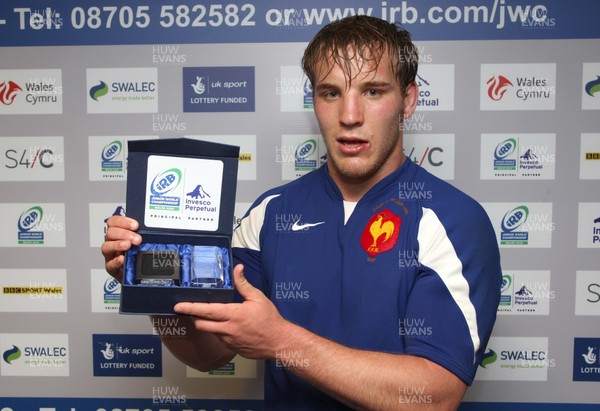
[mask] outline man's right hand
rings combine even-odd
[[[139,224],[136,220],[123,216],[113,216],[108,219],[107,224],[108,228],[104,243],[102,245],[101,250],[105,260],[105,268],[108,273],[122,283],[124,259],[124,253],[131,248],[132,245],[137,245],[141,244],[142,240],[141,236],[135,232],[139,228]]]

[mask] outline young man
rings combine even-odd
[[[493,326],[500,293],[501,270],[494,231],[483,209],[474,200],[412,163],[403,153],[402,122],[414,112],[419,94],[415,82],[418,56],[407,32],[380,19],[356,15],[325,26],[310,43],[303,58],[303,67],[312,84],[316,117],[328,151],[328,163],[316,171],[258,197],[234,233],[233,250],[235,260],[234,281],[241,303],[227,304],[179,303],[173,308],[195,327],[187,339],[163,340],[170,350],[185,363],[203,370],[215,369],[238,354],[248,358],[265,359],[265,410],[400,409],[456,409],[473,378]],[[135,222],[125,217],[112,217],[103,249],[107,271],[118,278],[122,274],[123,252],[141,241]],[[293,215],[297,219],[290,230],[282,230],[276,222]]]

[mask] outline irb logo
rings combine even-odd
[[[306,159],[312,155],[316,150],[317,144],[315,140],[313,139],[309,139],[311,140],[307,140],[298,146],[295,153],[295,158],[299,160],[303,160]]]
[[[151,184],[151,191],[153,195],[158,196],[162,196],[174,190],[178,186],[182,179],[182,171],[176,168],[172,168],[157,175],[153,180]]]
[[[523,205],[517,207],[510,211],[506,213],[502,220],[501,227],[503,232],[509,232],[513,231],[524,224],[527,220],[529,215],[529,208]]]
[[[516,139],[510,138],[503,141],[497,145],[494,152],[494,156],[496,160],[501,160],[506,158],[512,154],[515,150],[517,146]]]
[[[38,206],[34,206],[22,213],[18,221],[18,228],[20,232],[27,232],[29,231],[41,223],[43,216],[43,209]]]
[[[102,151],[102,161],[110,161],[116,158],[122,151],[123,146],[121,141],[117,140],[115,140],[104,147]]]

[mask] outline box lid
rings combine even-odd
[[[168,139],[134,140],[128,142],[127,215],[137,220],[140,224],[140,232],[176,232],[232,236],[239,153],[240,147],[186,138],[166,138]]]

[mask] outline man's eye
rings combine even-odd
[[[376,96],[380,94],[379,90],[374,89],[370,89],[369,91],[368,89],[368,94],[371,96]]]

